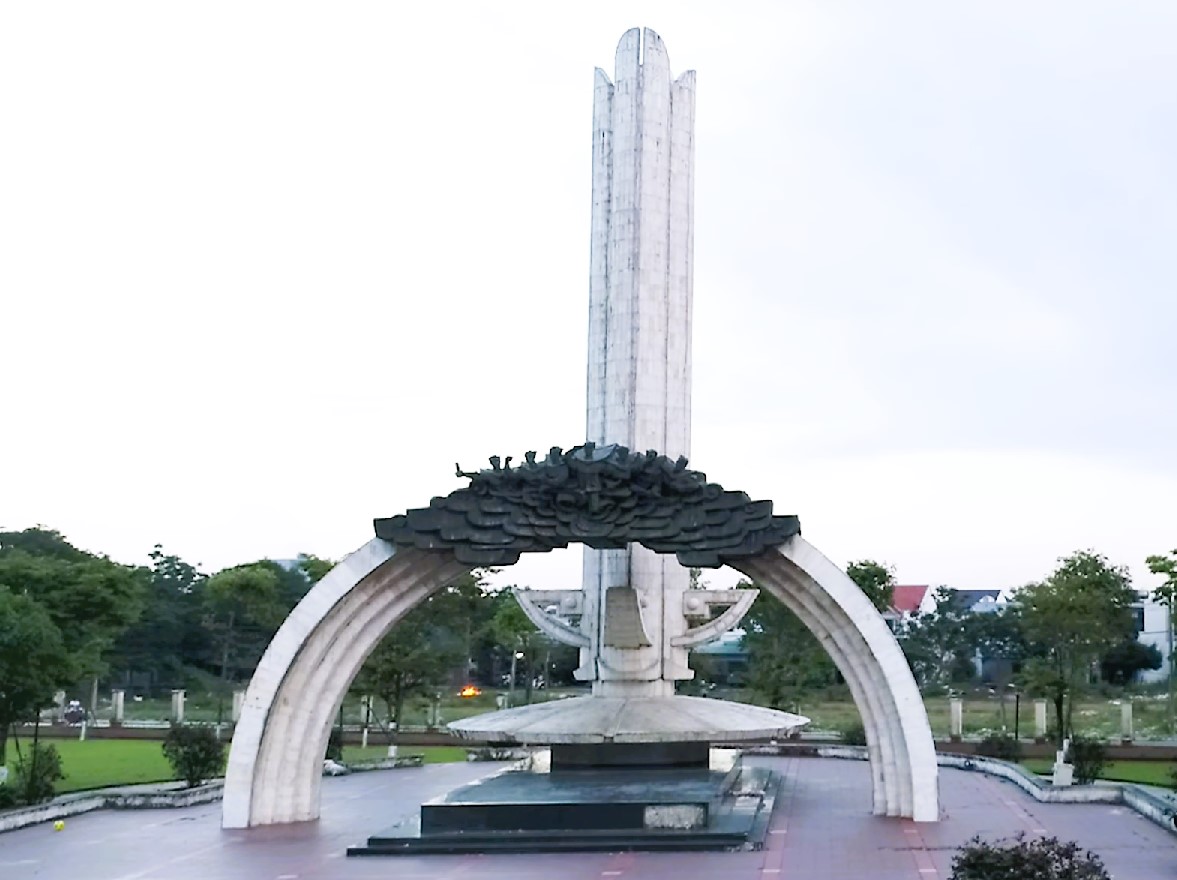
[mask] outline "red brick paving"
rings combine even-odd
[[[1024,831],[1074,839],[1101,855],[1117,880],[1152,880],[1177,876],[1177,837],[1121,807],[1109,805],[1044,805],[1031,800],[1012,785],[977,773],[942,768],[941,791],[945,815],[942,823],[922,824],[870,816],[869,768],[862,762],[805,758],[755,759],[776,766],[786,777],[764,851],[734,853],[656,853],[447,856],[344,859],[345,848],[390,825],[422,801],[492,770],[491,765],[441,765],[323,780],[323,820],[308,825],[229,833],[219,829],[219,804],[172,811],[102,811],[70,819],[61,834],[44,825],[0,835],[0,880],[365,880],[370,877],[409,880],[687,880],[710,878],[746,880],[948,880],[953,851],[975,833],[991,839]]]

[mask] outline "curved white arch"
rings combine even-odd
[[[879,814],[909,817],[917,821],[939,820],[938,773],[933,739],[921,695],[898,643],[873,605],[848,576],[799,535],[778,548],[736,566],[784,602],[820,640],[846,680],[863,720],[872,768],[874,811]]]
[[[222,824],[229,829],[312,820],[318,817],[322,759],[334,717],[351,682],[370,653],[396,621],[431,594],[470,570],[446,551],[398,550],[385,540],[373,539],[339,564],[309,591],[275,635],[250,682],[232,743],[226,775]],[[779,548],[772,549],[737,566],[791,608],[822,643],[848,683],[866,729],[873,784],[873,812],[931,822],[938,819],[937,764],[924,705],[899,646],[873,606],[848,577],[804,540],[797,536]]]
[[[368,655],[397,620],[438,589],[470,570],[447,552],[400,550],[382,539],[373,539],[343,560],[309,591],[276,633],[252,677],[232,741],[226,775],[221,823],[227,829],[304,821],[318,818],[322,762],[332,721],[353,678]]]

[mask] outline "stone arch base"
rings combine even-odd
[[[470,570],[447,552],[401,549],[375,538],[340,563],[307,594],[276,633],[250,683],[230,751],[223,801],[223,828],[241,828],[312,820],[318,817],[321,764],[333,720],[349,686],[368,655],[398,619],[437,590]],[[937,764],[923,703],[897,643],[874,608],[848,577],[799,536],[738,566],[784,602],[822,642],[848,683],[867,732],[875,813],[935,822],[938,817]]]
[[[470,570],[448,553],[401,549],[375,538],[343,560],[309,591],[276,633],[251,679],[232,741],[226,773],[222,823],[224,828],[240,828],[311,820],[318,817],[322,764],[332,723],[349,686],[369,654],[397,620],[437,590]]]
[[[925,823],[939,820],[938,771],[934,744],[922,697],[896,639],[870,601],[849,577],[803,538],[796,536],[781,546],[735,566],[791,609],[820,641],[846,681],[864,724],[872,773],[873,811],[880,815],[907,817]]]

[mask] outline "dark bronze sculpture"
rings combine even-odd
[[[580,542],[596,549],[619,549],[636,542],[658,553],[674,553],[683,566],[715,568],[734,560],[755,556],[801,532],[797,516],[773,516],[771,501],[751,501],[748,495],[707,482],[705,474],[687,469],[685,457],[673,461],[653,451],[637,454],[620,445],[599,446],[589,443],[566,452],[554,446],[541,463],[528,451],[523,464],[512,468],[510,458],[491,457],[489,470],[456,473],[471,480],[469,486],[431,500],[429,507],[374,521],[376,535],[400,546],[453,551],[458,560],[472,566],[503,566],[515,563],[523,552],[542,552]]]

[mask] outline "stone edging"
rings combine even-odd
[[[979,756],[942,753],[937,756],[937,765],[972,771],[977,771],[1001,778],[1014,784],[1039,802],[1052,803],[1102,803],[1123,804],[1154,823],[1172,832],[1177,831],[1175,824],[1177,806],[1140,785],[1130,783],[1104,782],[1094,785],[1077,785],[1057,788],[1016,764],[998,759]],[[817,755],[824,757],[867,760],[866,747],[852,746],[827,746],[816,748]]]
[[[0,833],[19,829],[31,825],[63,819],[101,809],[136,809],[181,808],[215,802],[223,796],[224,779],[218,779],[197,787],[168,789],[153,785],[119,787],[63,796],[46,803],[0,812]],[[384,761],[347,765],[350,773],[406,767],[420,767],[424,761],[421,755],[412,755]]]
[[[196,787],[171,790],[152,789],[145,785],[141,791],[122,789],[100,790],[92,793],[68,796],[45,803],[0,813],[0,832],[15,830],[30,825],[67,818],[100,809],[181,808],[217,801],[222,796],[223,780],[218,780]]]

